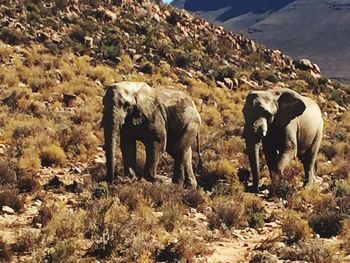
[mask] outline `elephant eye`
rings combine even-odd
[[[126,109],[130,107],[130,103],[127,101],[126,101],[123,106],[124,109]]]

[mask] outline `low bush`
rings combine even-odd
[[[184,204],[190,207],[195,208],[199,208],[204,202],[205,204],[206,198],[205,194],[203,191],[195,189],[190,189],[192,190],[187,190],[183,193],[182,200]]]
[[[14,184],[15,183],[17,179],[16,168],[13,164],[9,159],[3,159],[5,160],[0,160],[0,185]]]
[[[315,239],[317,240],[310,240],[298,243],[294,246],[288,247],[284,247],[280,248],[273,252],[277,255],[279,259],[291,261],[300,261],[307,262],[316,263],[337,262],[333,260],[334,251],[321,240]]]
[[[66,156],[63,150],[60,146],[54,144],[50,144],[50,145],[45,146],[42,150],[40,155],[41,161],[44,166],[51,166],[55,164],[60,164],[64,162],[66,158]]]
[[[172,203],[168,203],[163,206],[162,210],[163,214],[160,218],[160,222],[163,224],[165,229],[169,232],[171,232],[180,225],[183,221],[184,220],[183,215],[183,208],[177,204]]]
[[[0,239],[0,262],[10,262],[10,260],[13,254],[12,249],[11,251],[11,246],[4,241],[2,237]]]
[[[208,216],[208,227],[211,229],[219,229],[223,227],[223,226],[229,229],[243,224],[246,222],[245,218],[244,209],[244,205],[241,203],[225,198],[219,198],[214,204],[212,208],[212,212]]]
[[[26,176],[18,179],[17,186],[20,192],[35,192],[39,190],[40,188],[40,184],[38,180],[32,177]]]
[[[282,226],[282,230],[285,235],[287,243],[289,243],[289,244],[298,242],[301,240],[307,240],[310,236],[312,231],[311,230],[309,226],[307,221],[300,218],[300,216],[294,211],[288,211],[286,216],[283,220]]]
[[[195,238],[189,233],[183,233],[179,238],[177,242],[170,242],[162,249],[157,251],[156,260],[160,262],[196,262],[194,258],[199,255],[204,256],[209,252],[204,243],[204,242]]]
[[[8,206],[15,210],[16,212],[20,212],[24,205],[23,201],[19,196],[17,192],[13,190],[2,190],[4,191],[0,191],[0,207],[4,206]]]

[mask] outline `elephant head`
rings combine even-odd
[[[107,87],[106,92],[103,98],[103,106],[104,104],[103,115],[101,125],[104,129],[104,135],[105,143],[104,148],[106,156],[107,176],[108,181],[112,182],[115,172],[115,155],[116,139],[120,129],[124,124],[126,119],[130,118],[132,125],[139,125],[145,120],[151,117],[155,104],[155,94],[152,88],[145,83],[125,82],[121,82],[119,83],[113,84]]]
[[[300,95],[293,91],[288,89],[275,89],[277,90],[257,91],[251,91],[248,95],[243,109],[243,113],[245,120],[245,124],[243,132],[243,137],[246,142],[246,149],[250,164],[253,177],[253,191],[257,192],[260,177],[259,158],[259,143],[265,136],[273,134],[275,131],[286,126],[295,118],[303,113],[305,109],[305,104],[301,99]]]

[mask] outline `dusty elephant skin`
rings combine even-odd
[[[119,132],[120,138],[120,146],[122,154],[125,175],[133,175],[136,167],[136,141],[139,140],[145,145],[146,153],[146,159],[144,175],[147,180],[154,181],[156,172],[157,164],[161,153],[166,151],[174,158],[174,168],[173,183],[183,183],[187,186],[196,187],[197,183],[192,168],[192,151],[191,147],[197,139],[197,149],[199,154],[199,130],[201,122],[199,114],[192,99],[183,92],[172,89],[169,87],[164,87],[155,89],[142,82],[120,82],[108,86],[103,100],[104,108],[101,125],[104,129],[105,147],[107,174],[107,178],[110,183],[113,179],[115,171],[115,159],[116,137]]]
[[[263,149],[270,174],[272,182],[272,187],[276,186],[276,182],[286,166],[290,163],[293,158],[298,157],[303,164],[305,175],[304,185],[309,186],[313,184],[315,179],[314,174],[314,165],[321,141],[323,132],[323,121],[321,112],[317,104],[311,99],[286,88],[281,89],[271,89],[264,91],[253,91],[248,94],[243,110],[245,121],[243,136],[246,142],[246,146],[253,177],[253,191],[258,192],[260,174],[259,161],[259,142],[262,141]]]

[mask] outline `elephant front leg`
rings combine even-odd
[[[135,177],[136,165],[136,141],[133,137],[128,136],[123,132],[120,137],[120,144],[123,162],[125,176]]]
[[[155,181],[155,179],[156,171],[160,156],[163,151],[164,147],[165,146],[161,143],[157,142],[153,142],[148,145],[146,145],[146,159],[144,176],[146,180],[151,182]]]

